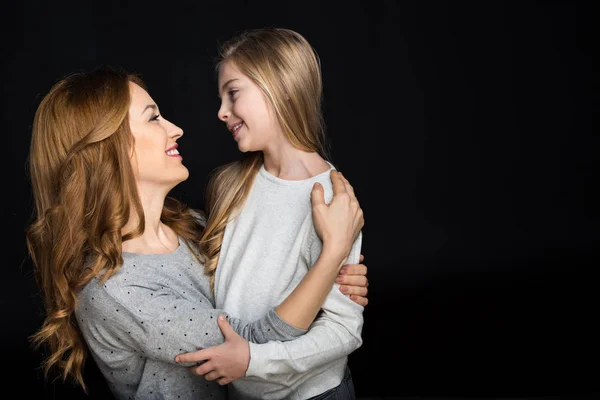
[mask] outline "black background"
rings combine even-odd
[[[369,270],[370,302],[365,310],[364,345],[349,357],[358,397],[522,397],[587,395],[597,393],[598,369],[597,291],[592,271],[598,267],[598,198],[594,176],[600,146],[592,121],[598,108],[598,76],[591,63],[596,50],[592,29],[597,19],[590,2],[497,1],[467,2],[425,1],[264,2],[230,1],[193,2],[15,2],[3,6],[3,132],[8,141],[2,218],[8,225],[1,304],[6,317],[1,328],[4,360],[3,389],[14,386],[22,398],[86,398],[77,387],[43,382],[39,366],[41,354],[30,349],[27,339],[41,324],[43,310],[26,253],[24,231],[33,209],[26,164],[32,118],[41,98],[62,75],[108,63],[141,74],[165,117],[185,129],[179,149],[192,176],[171,194],[201,209],[207,174],[213,168],[240,156],[235,143],[216,117],[218,102],[212,62],[219,42],[246,28],[273,26],[295,29],[309,40],[321,57],[324,86],[324,112],[334,163],[352,182],[365,213],[363,250]],[[107,398],[103,382],[93,364],[87,366],[91,398]]]

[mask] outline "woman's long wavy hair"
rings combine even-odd
[[[87,73],[70,74],[55,84],[40,103],[34,117],[29,157],[29,169],[35,205],[33,219],[26,232],[28,250],[35,268],[37,282],[42,292],[45,308],[45,318],[42,327],[30,337],[36,348],[45,343],[50,351],[43,363],[45,377],[56,368],[64,381],[71,380],[87,391],[82,372],[87,354],[87,349],[75,318],[78,291],[95,276],[101,277],[103,282],[116,272],[122,264],[122,242],[144,233],[144,215],[131,164],[134,140],[129,127],[129,109],[131,100],[129,81],[146,88],[140,77],[115,68],[104,66]],[[161,219],[188,242],[198,243],[202,233],[188,207],[169,196],[165,202]],[[122,230],[131,216],[137,216],[138,224],[135,230],[122,235]]]
[[[225,63],[232,63],[255,84],[259,87],[288,140],[297,148],[309,152],[317,152],[327,160],[327,149],[324,135],[325,131],[321,108],[322,92],[322,82],[319,56],[314,49],[304,37],[295,31],[279,28],[263,28],[243,32],[222,45],[216,68],[218,73]],[[208,182],[205,205],[208,217],[200,248],[205,258],[205,272],[211,279],[211,287],[214,292],[214,280],[224,233],[226,225],[245,202],[255,177],[263,162],[263,152],[249,152],[240,160],[225,165],[214,170]]]

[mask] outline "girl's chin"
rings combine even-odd
[[[251,143],[247,143],[247,142],[242,140],[237,142],[238,148],[242,153],[253,152],[262,151],[262,148],[258,148],[254,147]]]
[[[238,142],[238,148],[241,152],[245,153],[251,151],[253,150],[248,147],[250,146],[246,146],[243,144]]]

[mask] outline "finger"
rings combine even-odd
[[[339,172],[335,170],[331,170],[330,176],[331,178],[333,189],[333,194],[334,196],[342,193],[346,193],[347,192],[346,187],[346,185],[343,180],[340,173]]]
[[[313,207],[317,206],[318,205],[325,204],[324,194],[324,190],[321,184],[317,182],[313,185],[313,188],[311,192],[311,200]]]
[[[233,381],[229,378],[225,378],[224,377],[217,379],[217,381],[218,384],[223,386],[228,384],[229,383]]]
[[[366,265],[362,264],[350,264],[343,266],[338,276],[343,275],[361,275],[366,276],[367,274],[367,269]]]
[[[215,368],[213,363],[209,361],[210,362],[206,362],[199,366],[194,366],[189,368],[192,373],[202,376],[214,370],[214,368]]]
[[[335,282],[340,285],[354,286],[363,287],[368,287],[368,278],[364,275],[338,275]]]
[[[175,361],[179,363],[186,362],[197,362],[206,360],[210,358],[211,354],[210,349],[205,349],[194,352],[192,352],[181,354],[176,356]]]
[[[356,228],[355,235],[354,239],[357,240],[356,239],[360,233],[361,229],[363,228],[365,223],[364,218],[364,214],[362,208],[361,209],[359,205],[358,208],[357,212],[355,216],[355,220]]]
[[[359,208],[357,215],[357,217],[359,221],[359,225],[360,229],[364,228],[365,222],[364,217],[364,213],[362,209],[363,208]]]
[[[368,295],[368,288],[363,286],[353,286],[341,285],[339,289],[341,292],[347,295],[355,295],[365,297]]]
[[[341,178],[344,183],[346,190],[351,196],[352,199],[356,199],[355,191],[354,191],[353,187],[350,183],[344,176],[340,171],[340,174]]]
[[[359,262],[362,263],[364,260],[364,255],[362,254],[360,254]]]
[[[368,303],[368,298],[355,295],[351,295],[350,298],[351,300],[360,305],[364,307],[366,307]]]
[[[227,321],[224,315],[220,315],[217,320],[218,325],[226,340],[231,337],[238,336],[237,332],[235,332],[235,331]]]
[[[216,380],[222,377],[220,373],[215,370],[213,370],[205,374],[204,375],[205,380],[210,381]]]

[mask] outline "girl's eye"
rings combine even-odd
[[[155,115],[149,120],[152,121],[157,121],[159,119],[160,115],[158,114],[156,115]]]
[[[229,90],[228,95],[229,93],[230,98],[233,98],[238,91],[239,90],[234,89],[230,89],[232,90]]]

